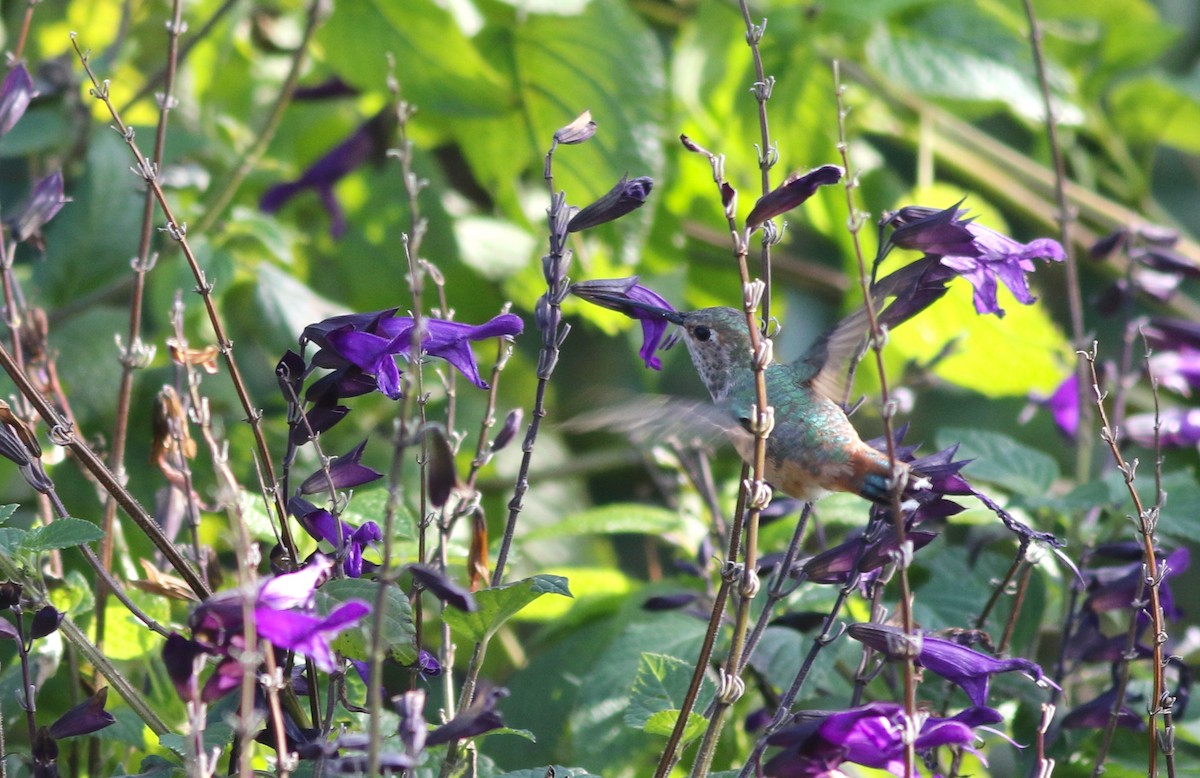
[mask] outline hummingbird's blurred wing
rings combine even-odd
[[[871,327],[865,305],[840,321],[835,328],[823,336],[792,365],[798,383],[808,383],[813,389],[836,403],[844,404],[848,401],[847,382],[851,364],[862,357],[868,342]],[[955,271],[943,265],[939,256],[927,255],[874,282],[871,286],[870,295],[879,325],[892,329],[916,315],[943,296],[947,290],[947,284],[955,275]]]
[[[686,446],[700,446],[709,447],[729,442],[736,444],[741,438],[752,442],[752,437],[739,420],[729,411],[706,402],[675,397],[650,395],[582,414],[560,425],[568,432],[606,431],[625,435],[640,444],[674,441]]]
[[[796,383],[809,384],[815,391],[836,403],[846,403],[848,390],[847,381],[851,364],[861,358],[866,347],[869,331],[869,321],[865,306],[841,320],[835,328],[821,337],[793,365]]]

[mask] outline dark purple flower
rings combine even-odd
[[[567,227],[567,232],[576,232],[598,226],[621,217],[644,205],[653,187],[653,179],[643,176],[631,180],[625,175],[607,194],[580,210],[570,221]]]
[[[286,710],[283,717],[286,753],[294,753],[302,760],[312,760],[336,753],[336,749],[328,748],[329,744],[323,736],[319,728],[300,727]],[[274,726],[269,726],[256,735],[255,741],[278,751],[276,732]]]
[[[408,569],[416,582],[423,588],[429,591],[448,605],[464,612],[474,612],[478,607],[472,592],[450,580],[437,570],[425,564],[409,564]]]
[[[1142,328],[1142,332],[1145,336],[1150,347],[1155,350],[1172,350],[1182,348],[1188,348],[1200,350],[1200,322],[1166,317],[1151,317]]]
[[[1116,690],[1111,688],[1092,700],[1077,707],[1068,712],[1061,722],[1061,726],[1066,729],[1090,728],[1103,729],[1107,727],[1116,701]],[[1147,727],[1141,715],[1123,703],[1117,714],[1117,726],[1136,731],[1144,731]]]
[[[297,87],[292,96],[293,101],[305,101],[322,100],[332,98],[353,96],[358,95],[359,91],[339,77],[335,75],[317,84],[310,86]]]
[[[166,639],[162,654],[164,666],[181,699],[186,700],[196,699],[199,692],[198,685],[198,675],[204,664],[204,657],[210,653],[204,646],[173,631]]]
[[[65,614],[60,612],[52,606],[46,605],[35,612],[32,618],[30,628],[30,637],[35,639],[47,636],[57,630]]]
[[[437,657],[424,649],[419,649],[417,661],[412,666],[422,677],[436,677],[441,675],[442,671],[442,667]]]
[[[868,573],[877,570],[893,559],[899,548],[898,540],[894,528],[890,526],[885,528],[878,538],[868,545],[861,535],[813,556],[804,562],[801,568],[807,580],[817,583],[843,584],[858,563],[857,572]],[[921,549],[937,537],[939,533],[921,530],[911,530],[905,536],[911,541],[914,551]]]
[[[31,752],[33,767],[33,778],[57,778],[60,774],[57,766],[58,748],[56,740],[50,734],[48,728],[40,726],[33,738]]]
[[[1080,419],[1080,403],[1078,375],[1072,372],[1043,403],[1050,410],[1055,423],[1059,430],[1070,439],[1074,439],[1077,433]]]
[[[329,639],[361,620],[371,609],[366,602],[352,601],[343,604],[324,617],[312,616],[292,610],[278,610],[271,608],[255,608],[255,617],[258,634],[276,646],[309,657],[318,668],[326,672],[332,672],[336,667]]]
[[[892,245],[922,250],[927,254],[940,257],[940,263],[968,279],[974,288],[974,303],[979,314],[994,313],[1000,316],[1004,313],[997,301],[998,280],[1008,287],[1019,302],[1030,305],[1035,299],[1029,291],[1025,274],[1034,270],[1033,259],[1063,261],[1066,253],[1058,242],[1047,238],[1037,239],[1027,244],[1022,244],[995,231],[963,218],[956,205],[942,211],[919,207],[905,207],[892,216],[891,223],[897,228],[890,239]],[[962,243],[962,229],[970,235],[970,242]]]
[[[394,317],[395,309],[369,313],[338,316],[306,327],[301,337],[301,343],[313,342],[322,348],[313,358],[313,365],[337,369],[351,365],[375,377],[376,387],[387,396],[395,399],[400,396],[400,377],[395,356],[411,357],[414,321],[411,317]],[[504,313],[478,326],[430,318],[420,320],[425,334],[419,339],[423,354],[447,360],[475,385],[481,388],[489,388],[481,376],[470,345],[471,341],[521,334],[523,321],[516,314]]]
[[[348,578],[360,578],[364,568],[363,552],[366,547],[382,540],[382,533],[377,523],[373,521],[367,521],[357,528],[335,517],[328,511],[318,507],[298,497],[293,497],[288,504],[289,510],[300,522],[309,535],[319,541],[324,540],[333,546],[339,557],[343,559],[343,570]]]
[[[512,410],[506,415],[505,420],[499,432],[497,433],[490,446],[490,450],[494,453],[499,451],[506,447],[514,438],[519,427],[523,419],[523,409],[517,408]]]
[[[382,477],[381,473],[360,463],[367,442],[365,438],[360,444],[344,455],[335,459],[328,467],[328,475],[324,469],[315,472],[303,481],[300,487],[300,494],[312,494],[333,489],[349,489],[369,483]]]
[[[391,140],[396,124],[395,110],[386,107],[357,129],[345,140],[316,161],[297,180],[276,185],[263,194],[258,207],[266,213],[274,213],[295,196],[306,189],[312,189],[331,218],[330,235],[339,239],[347,229],[345,215],[336,199],[333,188],[338,181],[368,161],[382,160]]]
[[[872,623],[860,623],[849,626],[847,632],[857,640],[891,658],[904,658],[907,653],[915,650],[915,662],[961,687],[975,706],[985,707],[991,675],[1018,670],[1041,684],[1053,685],[1035,662],[1020,658],[999,659],[976,651],[953,641],[927,635],[907,636],[900,629]]]
[[[797,717],[798,723],[767,738],[770,745],[784,746],[782,750],[764,765],[763,774],[771,778],[833,778],[844,774],[837,769],[845,762],[885,770],[895,775],[904,775],[904,712],[902,706],[894,703],[876,702],[836,713],[805,712]],[[969,749],[975,738],[973,728],[1002,721],[999,712],[989,708],[978,707],[968,709],[951,718],[926,717],[913,744],[918,752],[927,752],[940,746],[955,745]]]
[[[494,709],[499,701],[508,696],[508,690],[501,687],[492,687],[484,683],[477,687],[473,701],[453,719],[430,733],[426,740],[426,745],[431,746],[474,737],[504,726],[500,713]]]
[[[834,165],[825,165],[805,173],[795,173],[790,176],[779,186],[767,194],[759,198],[746,220],[746,228],[752,231],[756,229],[768,220],[792,210],[813,196],[821,186],[836,184],[840,180],[844,172],[841,167]]]
[[[1158,435],[1158,442],[1164,448],[1183,448],[1197,445],[1200,441],[1200,408],[1164,408],[1158,415],[1158,421],[1161,426]],[[1127,419],[1123,430],[1130,440],[1146,448],[1153,448],[1155,444],[1155,430],[1156,420],[1154,412],[1132,415]]]
[[[24,114],[35,94],[32,80],[27,69],[23,63],[19,63],[11,69],[0,86],[0,136],[7,134]]]
[[[276,365],[276,375],[284,400],[289,403],[294,403],[298,402],[303,381],[307,368],[305,361],[302,356],[289,349]]]
[[[60,171],[56,171],[35,184],[28,199],[16,217],[13,231],[18,241],[26,241],[32,238],[40,239],[41,230],[61,209],[64,204],[70,201],[64,194],[64,181]]]
[[[593,137],[597,130],[597,125],[592,119],[590,111],[585,111],[569,124],[562,127],[554,133],[554,143],[565,145],[574,145],[582,143]]]
[[[643,343],[639,354],[647,366],[657,370],[661,370],[661,362],[655,353],[660,349],[669,348],[675,341],[675,337],[665,338],[666,332],[672,322],[669,316],[674,310],[665,299],[650,289],[639,284],[637,276],[618,279],[605,279],[581,282],[571,286],[571,292],[582,299],[641,321],[643,332]]]
[[[1144,565],[1140,560],[1128,564],[1104,568],[1095,568],[1083,571],[1089,592],[1082,609],[1096,614],[1131,608],[1139,597],[1148,601],[1149,595],[1144,590]],[[1172,590],[1168,583],[1169,579],[1187,570],[1190,563],[1190,553],[1187,547],[1179,547],[1158,564],[1166,568],[1159,589],[1160,604],[1167,619],[1177,620],[1183,615],[1175,604]]]
[[[1160,351],[1152,353],[1147,361],[1149,373],[1160,385],[1185,396],[1190,396],[1193,388],[1200,387],[1200,351],[1189,347],[1184,347],[1175,351]]]
[[[290,428],[289,439],[293,445],[300,446],[312,440],[317,436],[332,428],[348,415],[350,408],[342,405],[329,405],[319,404],[303,412],[303,421],[298,421]],[[367,391],[375,389],[373,382]]]
[[[103,687],[88,699],[64,713],[49,727],[49,734],[57,740],[93,733],[115,723],[115,718],[105,710],[108,688]]]

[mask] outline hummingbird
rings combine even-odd
[[[895,478],[908,483],[908,466],[898,462],[894,473],[888,455],[864,442],[841,404],[846,392],[848,365],[865,351],[869,329],[866,308],[861,308],[816,341],[806,353],[790,364],[773,362],[765,368],[767,400],[774,409],[774,426],[766,442],[765,479],[777,489],[793,497],[812,501],[832,492],[850,492],[877,503],[889,502]],[[754,436],[749,432],[757,390],[751,363],[752,345],[744,312],[726,306],[682,312],[635,299],[624,293],[576,288],[577,296],[643,320],[659,320],[678,325],[696,371],[712,399],[711,407],[692,406],[673,400],[653,419],[628,426],[716,426],[748,463],[754,455]],[[679,413],[692,418],[680,421]]]

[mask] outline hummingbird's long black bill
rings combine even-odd
[[[682,313],[669,308],[649,303],[631,297],[628,290],[602,289],[590,288],[578,283],[572,289],[573,294],[596,305],[620,312],[635,319],[661,319],[674,324],[682,324],[684,320]]]

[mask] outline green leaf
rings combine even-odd
[[[393,659],[403,665],[409,665],[416,661],[415,627],[409,602],[397,586],[388,586],[386,596],[386,608],[383,633],[386,647]],[[343,603],[354,600],[365,601],[373,607],[377,596],[378,583],[361,579],[339,579],[327,582],[316,592],[316,605],[319,613],[326,615]],[[363,618],[358,624],[343,631],[331,644],[334,650],[351,659],[365,661],[369,657],[373,613]]]
[[[55,520],[47,525],[33,529],[24,538],[21,543],[21,550],[29,552],[39,552],[57,549],[65,549],[100,540],[104,537],[104,532],[99,526],[85,520],[68,517],[63,517]]]
[[[1183,470],[1163,474],[1162,487],[1168,498],[1162,509],[1157,529],[1160,535],[1171,538],[1178,542],[1192,542],[1200,536],[1200,487],[1192,470]],[[1153,471],[1148,468],[1139,471],[1135,483],[1144,507],[1149,507],[1155,503]],[[1124,496],[1125,513],[1133,514],[1133,505],[1120,474],[1113,473]]]
[[[475,597],[478,607],[476,611],[468,613],[450,609],[444,613],[444,619],[457,633],[470,642],[478,642],[488,639],[506,621],[529,604],[544,594],[555,594],[571,597],[566,578],[550,575],[539,575],[531,578],[475,592]]]
[[[386,74],[388,54],[393,55],[402,75],[403,98],[421,108],[422,115],[491,116],[509,107],[509,89],[489,61],[466,35],[451,14],[430,0],[410,0],[402,4],[384,0],[358,0],[340,4],[318,33],[317,40],[329,63],[342,78],[364,91],[380,90]]]
[[[685,522],[677,512],[653,506],[633,503],[616,503],[593,508],[568,516],[560,521],[541,526],[527,533],[525,540],[538,540],[599,534],[638,534],[661,535],[682,530]]]
[[[13,527],[0,527],[0,551],[10,557],[16,555],[25,537],[29,533],[25,530]]]
[[[673,733],[680,711],[676,710],[664,710],[653,714],[649,717],[643,729],[646,733],[668,737]],[[689,713],[688,722],[685,726],[680,744],[685,744],[704,733],[709,721],[703,716],[693,711]]]
[[[49,591],[50,602],[57,609],[75,618],[79,615],[91,611],[95,604],[93,586],[78,570],[70,570],[65,577],[64,584]]]
[[[898,32],[881,25],[866,46],[869,61],[877,71],[912,91],[925,96],[975,101],[993,101],[1005,105],[1016,115],[1031,121],[1042,121],[1044,103],[1036,74],[1021,41],[987,19],[976,9],[965,6],[935,9],[926,22],[927,29],[915,31],[910,27]],[[1048,65],[1051,90],[1056,103],[1056,117],[1064,124],[1081,124],[1084,112],[1069,99],[1075,90],[1068,74],[1051,61]]]
[[[104,649],[107,657],[116,660],[131,660],[146,661],[148,657],[159,657],[164,639],[150,630],[121,603],[114,598],[110,598],[105,609],[105,634]],[[130,588],[127,593],[131,600],[148,616],[162,625],[170,621],[170,603],[165,598]]]
[[[936,434],[937,448],[946,448],[957,443],[961,444],[956,458],[974,460],[964,468],[964,474],[970,478],[996,484],[1014,494],[1028,496],[1044,495],[1059,476],[1060,472],[1056,461],[1047,454],[1024,445],[1001,433],[963,428],[944,428]]]
[[[19,506],[18,504],[8,504],[4,505],[0,505],[0,525],[6,524]]]
[[[677,717],[694,669],[692,664],[671,656],[649,652],[641,654],[637,675],[634,681],[630,700],[624,716],[624,722],[628,726],[649,731],[648,725],[652,717],[661,712],[674,712],[671,717],[672,725]],[[711,681],[704,677],[699,699],[707,699],[713,688]],[[689,728],[693,725],[689,719]]]
[[[375,521],[382,529],[384,525],[388,495],[387,488],[373,488],[354,492],[352,499],[342,514],[342,519],[357,527],[367,520]],[[410,540],[416,538],[416,521],[414,515],[402,501],[396,505],[396,517],[394,523],[394,537],[398,540]]]

